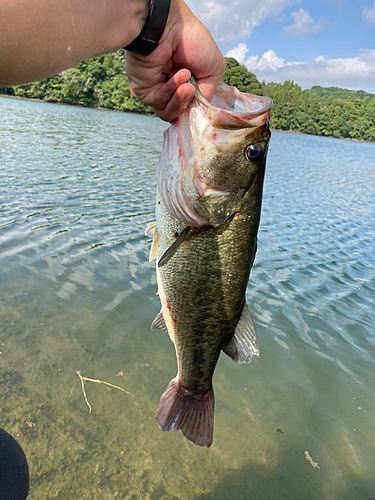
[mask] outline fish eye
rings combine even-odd
[[[260,144],[251,144],[246,148],[245,153],[246,156],[248,160],[253,161],[257,160],[261,155],[263,151],[262,145]]]

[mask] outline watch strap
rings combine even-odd
[[[147,18],[144,26],[137,38],[134,39],[130,44],[125,47],[125,50],[143,55],[149,55],[158,46],[166,25],[169,13],[171,0],[150,0],[150,4]]]

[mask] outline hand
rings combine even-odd
[[[171,7],[166,27],[158,47],[148,56],[143,56],[130,52],[125,52],[125,68],[128,75],[129,83],[133,95],[145,104],[149,105],[160,118],[166,121],[172,121],[182,114],[188,106],[195,92],[194,86],[187,82],[192,73],[195,78],[204,97],[210,100],[225,70],[225,60],[208,30],[194,15],[182,0],[171,0]]]

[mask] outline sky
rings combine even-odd
[[[282,83],[286,80],[292,80],[303,88],[310,88],[314,85],[331,86],[367,91],[375,94],[375,0],[185,0],[194,13],[209,29],[224,55],[233,57],[255,74],[259,80],[272,81]]]

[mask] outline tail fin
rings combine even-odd
[[[156,419],[159,426],[163,431],[180,430],[187,439],[197,445],[211,447],[213,438],[214,410],[214,393],[212,388],[206,392],[198,394],[191,393],[178,384],[177,379],[172,379],[160,400],[159,407],[156,415]]]

